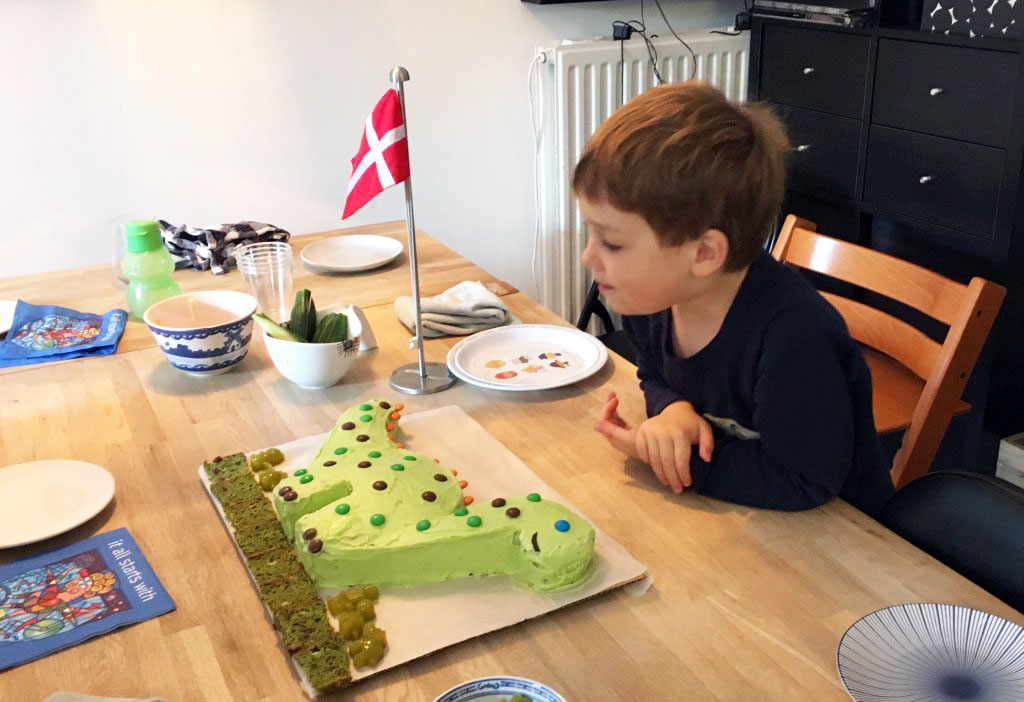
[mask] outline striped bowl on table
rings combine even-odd
[[[850,696],[858,702],[1010,702],[1024,700],[1024,628],[993,614],[952,604],[914,603],[893,606],[871,613],[854,623],[841,639],[837,653],[837,666],[840,677]]]
[[[562,696],[544,684],[525,678],[509,676],[493,676],[464,682],[446,691],[436,698],[433,702],[508,702],[514,695],[520,695],[534,702],[566,702]]]
[[[157,302],[145,311],[144,319],[170,365],[178,370],[194,376],[211,376],[227,372],[246,356],[251,339],[253,325],[252,316],[257,306],[257,298],[241,292],[221,290],[211,290],[183,294]],[[215,310],[220,318],[216,324],[187,326],[177,322],[173,325],[163,320],[186,317],[195,308]]]

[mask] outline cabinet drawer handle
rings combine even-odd
[[[934,87],[929,90],[929,95],[932,96],[936,96],[940,95],[945,92],[943,88]]]
[[[807,66],[802,69],[803,74],[805,75],[809,75],[817,70],[812,66]]]
[[[799,152],[803,152],[807,151],[811,148],[812,144],[801,144],[796,147],[796,151]]]
[[[919,183],[922,184],[926,184],[932,181],[932,176],[928,175],[924,175],[919,178]]]

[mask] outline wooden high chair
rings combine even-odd
[[[897,488],[927,473],[952,417],[968,412],[971,406],[960,398],[1006,293],[1004,287],[975,276],[967,286],[909,262],[815,232],[816,224],[790,214],[786,219],[771,254],[775,259],[831,277],[897,300],[949,326],[943,344],[939,344],[911,325],[880,310],[839,295],[820,292],[842,315],[852,337],[861,344],[872,376],[874,421],[879,434],[906,430],[902,444],[893,461],[891,475]]]

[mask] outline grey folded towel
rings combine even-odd
[[[511,318],[509,311],[500,298],[478,281],[465,281],[431,298],[421,298],[421,319],[424,337],[438,337],[446,335],[465,335],[508,323]],[[414,307],[412,296],[403,296],[395,299],[395,311],[399,319],[409,330],[414,332]]]
[[[122,698],[102,697],[63,691],[59,691],[52,694],[42,702],[164,702],[163,698]]]

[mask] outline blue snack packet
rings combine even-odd
[[[5,339],[0,342],[0,368],[69,359],[92,355],[106,355],[114,353],[124,330],[127,319],[127,311],[116,308],[103,315],[84,313],[57,306],[35,305],[19,300],[15,309],[13,321]]]

